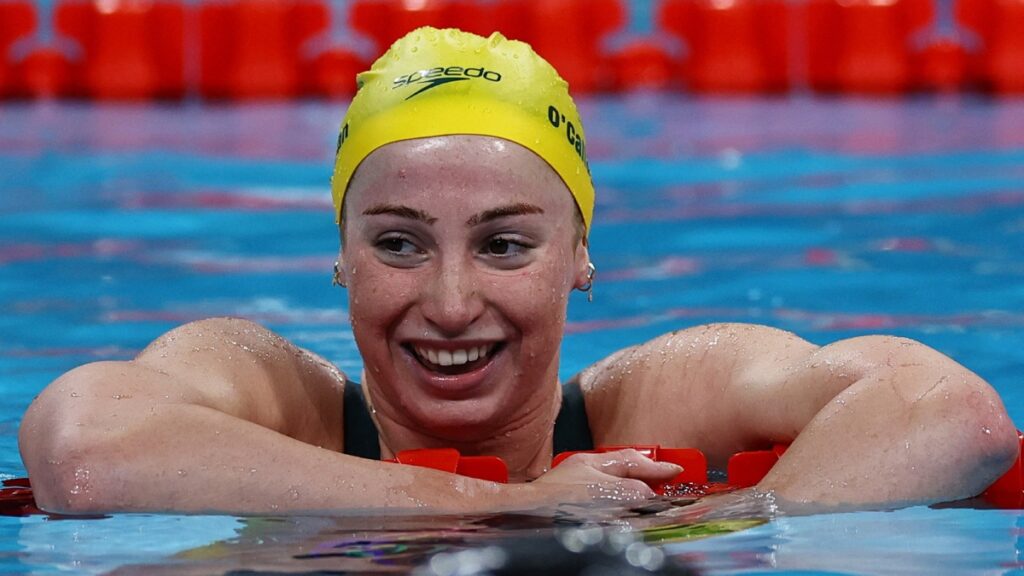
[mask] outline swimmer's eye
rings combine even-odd
[[[532,247],[517,239],[505,236],[495,236],[488,239],[481,251],[484,255],[499,258],[506,259],[524,255]]]
[[[381,250],[390,255],[399,256],[409,256],[422,254],[424,252],[419,247],[405,236],[397,235],[384,236],[376,243],[376,247]]]

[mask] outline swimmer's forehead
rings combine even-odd
[[[410,184],[419,188],[451,185],[453,179],[484,186],[489,181],[500,180],[551,190],[571,201],[572,195],[562,179],[544,159],[522,145],[498,137],[469,135],[447,135],[394,142],[374,150],[360,165],[352,178],[350,192],[354,192],[380,179],[399,174],[409,177],[420,174],[425,178]]]
[[[533,169],[545,171],[557,176],[547,161],[533,151],[515,142],[499,137],[480,135],[442,135],[396,141],[382,146],[371,152],[356,171],[355,176],[368,167],[379,168],[380,158],[386,158],[391,162],[400,160],[409,163],[441,162],[446,163],[464,162],[475,157],[500,162],[499,167]]]
[[[391,154],[407,154],[412,158],[428,157],[434,155],[446,155],[453,158],[474,152],[482,154],[507,154],[511,157],[527,157],[540,164],[548,164],[538,155],[521,145],[506,139],[489,135],[452,134],[402,140],[386,144],[370,153],[364,162],[376,156]]]

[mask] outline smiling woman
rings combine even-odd
[[[351,321],[366,367],[364,382],[386,442],[385,457],[409,448],[440,445],[504,457],[518,478],[535,478],[550,466],[552,424],[559,408],[558,357],[569,293],[588,282],[588,253],[574,226],[576,207],[563,182],[547,163],[522,146],[489,136],[445,136],[399,142],[374,151],[361,165],[345,198],[346,233],[340,261],[341,276],[349,288]],[[469,364],[469,351],[482,349],[487,353]],[[525,452],[511,448],[535,443],[538,450]]]
[[[551,471],[553,447],[566,405],[578,408],[589,443],[609,445],[657,444],[701,449],[716,468],[737,451],[793,443],[758,487],[786,500],[833,508],[879,506],[955,499],[977,494],[1010,466],[1017,455],[1016,433],[996,392],[972,372],[918,342],[886,336],[868,336],[817,347],[792,334],[764,326],[721,324],[686,328],[618,352],[559,387],[558,367],[569,293],[590,286],[592,271],[586,238],[594,204],[583,131],[563,80],[524,43],[423,28],[402,39],[365,74],[342,128],[333,185],[335,216],[343,228],[336,280],[348,288],[351,325],[364,362],[363,395],[347,394],[355,385],[331,364],[250,322],[218,318],[186,324],[159,338],[131,361],[88,364],[61,376],[38,397],[22,420],[21,449],[41,506],[51,511],[208,510],[248,513],[347,511],[357,508],[428,508],[447,511],[496,510],[607,498],[642,498],[652,494],[646,483],[672,479],[681,469],[630,451],[575,455]],[[511,483],[504,485],[431,470],[398,466],[344,452],[356,434],[386,457],[409,448],[457,447],[464,455],[496,455],[507,461]],[[451,68],[495,71],[499,76],[440,82]],[[442,70],[430,85],[411,81],[411,70]],[[354,408],[364,409],[366,427],[353,431]]]

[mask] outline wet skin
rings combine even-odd
[[[587,281],[588,252],[576,229],[576,208],[570,193],[555,172],[535,154],[518,145],[489,137],[463,136],[434,138],[399,142],[375,151],[360,165],[346,195],[341,271],[348,287],[351,323],[366,367],[364,379],[379,427],[384,454],[421,446],[455,446],[467,453],[502,454],[517,472],[535,478],[550,464],[550,430],[559,406],[558,361],[569,293]]]

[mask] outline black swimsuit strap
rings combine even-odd
[[[344,389],[343,423],[344,433],[344,454],[376,460],[380,460],[380,450],[377,430],[368,410],[361,385],[346,379]],[[554,426],[554,454],[568,451],[593,450],[593,441],[587,418],[582,390],[576,381],[571,381],[562,387],[562,404]]]
[[[367,408],[362,385],[346,379],[344,387],[343,423],[344,437],[344,446],[343,450],[345,454],[375,460],[379,460],[381,456],[377,429]]]
[[[562,386],[562,404],[554,425],[553,454],[557,455],[562,452],[592,450],[594,447],[592,434],[590,429],[582,390],[577,380],[573,379]]]

